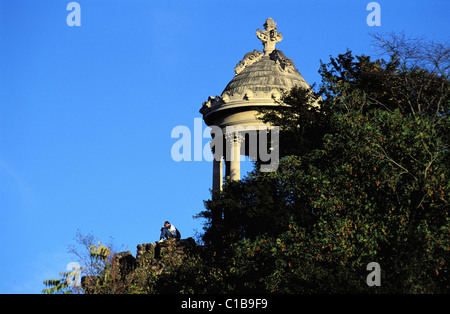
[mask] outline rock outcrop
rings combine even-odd
[[[130,251],[127,251],[114,254],[112,261],[111,273],[116,279],[120,278],[124,282],[131,282],[142,272],[151,272],[156,275],[160,275],[168,265],[175,266],[181,264],[186,256],[199,248],[193,238],[185,239],[171,239],[155,243],[146,243],[137,245],[137,252],[135,258]],[[102,284],[105,278],[98,276],[83,276],[81,282],[82,286],[86,293],[97,293],[97,285]]]
[[[135,268],[150,267],[157,275],[161,274],[165,267],[168,259],[174,265],[181,263],[184,257],[198,247],[193,238],[176,240],[174,239],[164,241],[159,243],[146,243],[137,245],[137,252],[135,260]]]

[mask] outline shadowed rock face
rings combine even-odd
[[[173,239],[164,241],[160,243],[147,243],[138,245],[134,268],[145,267],[145,265],[151,265],[150,267],[158,274],[162,273],[165,267],[163,259],[166,256],[171,258],[174,263],[181,263],[184,257],[192,250],[198,246],[192,238],[191,238],[177,240]]]
[[[199,247],[193,238],[176,240],[174,239],[164,241],[160,243],[146,243],[137,245],[137,253],[135,258],[130,251],[116,253],[113,258],[116,275],[123,279],[127,278],[131,281],[135,273],[144,269],[153,271],[156,275],[161,274],[166,267],[166,261],[170,261],[170,265],[175,265],[180,264],[187,255],[194,250]],[[89,287],[96,284],[101,278],[94,276],[85,276],[81,278],[81,283],[86,293],[94,293],[94,290]]]

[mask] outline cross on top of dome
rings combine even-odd
[[[275,48],[275,44],[279,42],[283,39],[282,33],[277,32],[276,24],[273,20],[272,18],[268,18],[263,26],[264,26],[265,31],[259,30],[259,28],[256,32],[257,37],[262,41],[264,48],[263,52],[266,55],[270,54]]]

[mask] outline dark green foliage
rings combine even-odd
[[[283,98],[284,103],[275,110],[262,112],[264,121],[281,126],[282,158],[278,171],[273,173],[260,173],[256,171],[239,183],[228,183],[223,192],[206,202],[206,211],[199,215],[208,218],[208,210],[218,208],[224,215],[224,220],[206,229],[205,242],[236,243],[226,261],[241,261],[242,267],[237,267],[245,284],[257,290],[292,293],[299,292],[348,292],[441,293],[448,292],[449,231],[449,118],[448,50],[434,43],[427,46],[408,48],[411,42],[394,37],[390,42],[384,41],[382,46],[389,48],[390,56],[388,61],[380,60],[373,61],[367,56],[355,56],[349,51],[321,65],[322,82],[319,93],[297,88]],[[368,273],[365,268],[369,262],[379,262],[383,272],[382,287],[368,289],[365,280]],[[441,47],[430,54],[430,47]],[[420,64],[435,64],[430,69]],[[320,108],[314,106],[318,101]]]
[[[269,122],[273,125],[282,126],[280,133],[280,157],[291,155],[295,155],[300,156],[308,153],[315,149],[319,149],[323,147],[323,143],[322,139],[325,133],[328,132],[330,127],[329,122],[323,110],[319,105],[321,98],[320,94],[314,92],[313,89],[305,89],[298,87],[294,87],[290,92],[283,95],[282,99],[275,110],[264,109],[260,110],[261,118],[264,122]]]

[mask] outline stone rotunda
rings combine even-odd
[[[212,128],[213,171],[213,190],[221,190],[224,182],[223,166],[225,162],[225,176],[233,180],[240,180],[240,155],[249,155],[249,146],[245,136],[237,132],[226,132],[232,127],[237,128],[256,129],[256,133],[261,136],[262,129],[266,129],[264,136],[267,136],[267,126],[260,120],[256,116],[258,108],[278,105],[275,101],[279,99],[283,91],[289,91],[292,87],[297,86],[308,88],[310,87],[297,70],[292,60],[286,57],[283,52],[275,48],[275,44],[283,39],[282,34],[277,31],[276,23],[269,17],[263,26],[265,30],[257,30],[256,35],[262,42],[264,48],[263,52],[256,50],[247,53],[235,68],[235,75],[225,88],[220,96],[210,97],[203,104],[200,111],[206,124],[211,127],[220,128],[220,138],[216,137]],[[217,149],[218,145],[222,145],[222,149]]]

